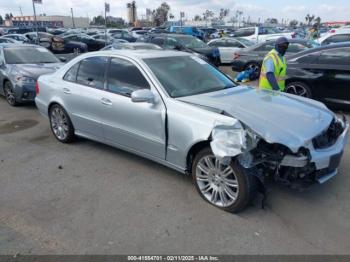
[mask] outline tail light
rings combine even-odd
[[[233,59],[236,60],[240,58],[240,54],[238,53],[234,53],[234,55]]]
[[[292,38],[296,38],[296,33],[294,31],[291,35]]]
[[[37,80],[35,88],[36,94],[37,96],[39,93],[40,89],[39,88],[39,84]]]
[[[336,33],[336,31],[337,30],[333,29],[328,32],[332,33]]]

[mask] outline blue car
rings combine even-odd
[[[197,27],[187,26],[171,26],[169,29],[170,32],[173,33],[180,33],[193,36],[198,38],[202,40],[203,40],[204,36],[204,32],[200,30],[197,29]]]

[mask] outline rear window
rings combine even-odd
[[[26,64],[49,63],[59,63],[60,61],[49,51],[45,48],[39,47],[25,47],[21,48],[17,47],[10,47],[8,48],[4,48],[4,52],[5,60],[7,64]]]

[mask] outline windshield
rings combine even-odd
[[[59,63],[60,61],[50,52],[47,49],[38,47],[29,47],[21,48],[12,47],[8,48],[5,48],[4,51],[5,60],[7,64],[26,64],[47,63]]]
[[[237,40],[246,46],[252,46],[256,44],[256,43],[253,42],[243,38],[236,38]]]
[[[162,49],[161,47],[154,45],[136,45],[135,44],[134,49],[139,50],[155,50],[160,49],[158,50]]]
[[[177,39],[186,47],[191,49],[200,48],[207,48],[208,46],[202,41],[197,38],[193,37],[187,37],[183,36],[185,37],[178,37]]]
[[[234,87],[236,84],[226,76],[214,67],[197,57],[193,56],[177,56],[175,57],[149,58],[144,60],[163,86],[166,91],[170,96],[175,98],[178,97],[189,96],[204,93],[212,92]]]

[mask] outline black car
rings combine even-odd
[[[258,78],[260,73],[260,69],[264,58],[275,46],[275,40],[270,40],[272,41],[268,41],[240,50],[242,51],[237,51],[234,55],[232,65],[232,70],[240,72],[249,69],[254,69],[254,79]],[[286,57],[292,54],[294,54],[311,48],[320,46],[317,43],[302,39],[289,39],[290,44],[287,52]]]
[[[119,29],[114,29],[114,30],[109,32],[109,34],[112,38],[116,39],[120,39],[125,40],[129,42],[136,42],[137,38],[133,37],[128,31]]]
[[[165,49],[173,49],[181,51],[193,53],[205,60],[216,66],[220,66],[220,53],[218,47],[210,47],[205,43],[197,38],[192,36],[181,34],[158,34],[160,35],[154,34],[156,35],[149,35],[144,41],[155,44]]]
[[[313,49],[302,52],[289,57],[287,61],[288,68],[287,66],[286,92],[319,100],[328,104],[350,105],[350,94],[349,90],[350,84],[350,43],[343,43],[341,44],[334,44]]]
[[[97,51],[101,49],[106,46],[106,42],[104,40],[96,39],[92,38],[92,37],[85,34],[69,34],[71,35],[66,35],[62,37],[65,41],[66,40],[77,42],[81,42],[87,45],[88,51]]]

